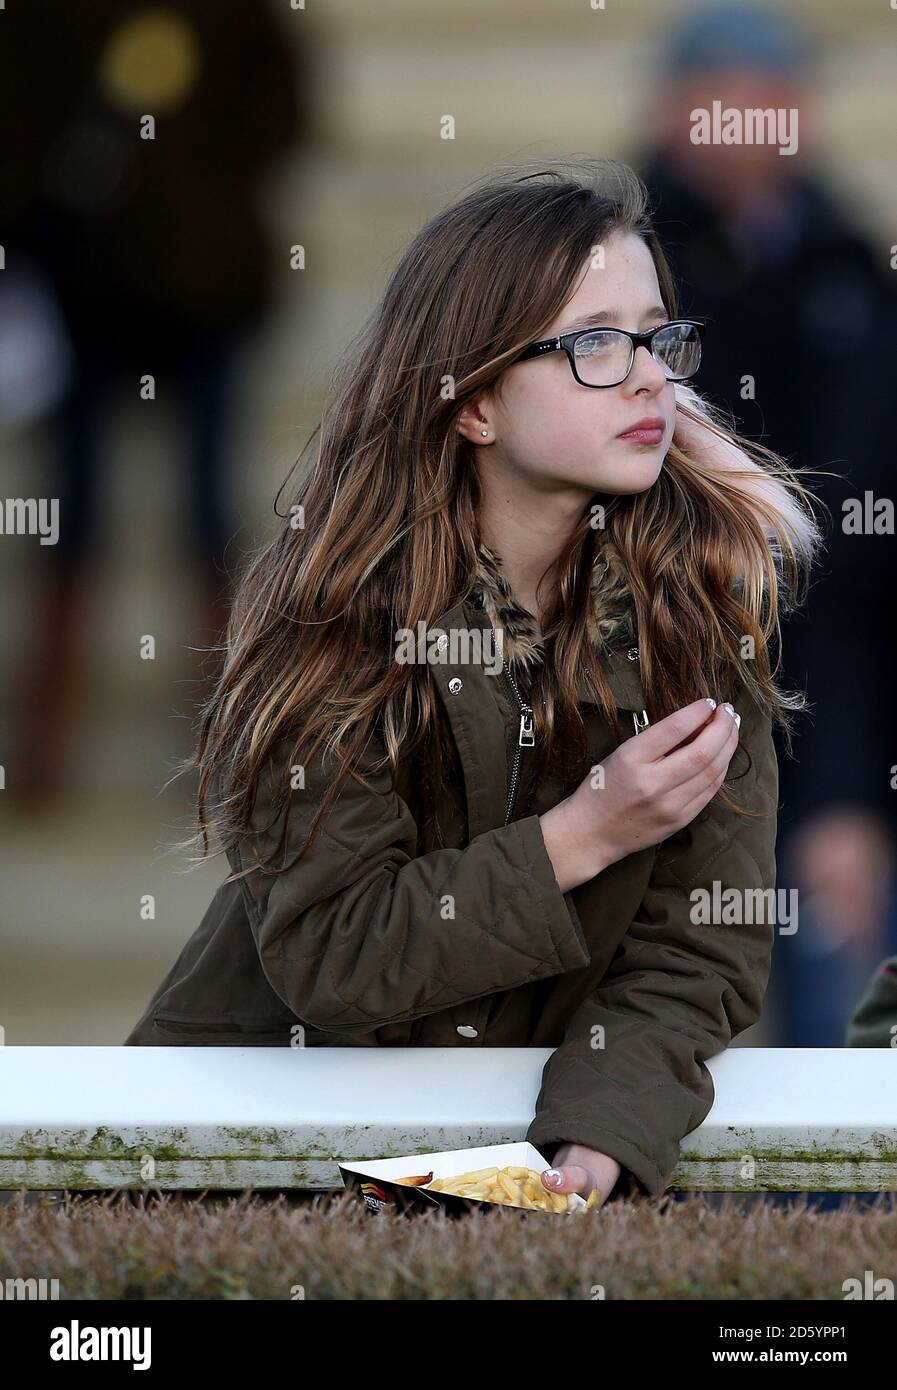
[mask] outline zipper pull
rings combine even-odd
[[[525,705],[522,709],[520,717],[519,746],[523,746],[530,747],[534,746],[535,740],[531,706]]]

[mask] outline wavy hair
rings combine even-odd
[[[397,770],[399,758],[420,753],[433,805],[452,749],[429,664],[396,661],[396,630],[430,623],[469,591],[476,574],[480,493],[473,447],[455,428],[458,415],[469,398],[495,387],[524,345],[540,336],[572,295],[585,258],[618,229],[641,236],[652,254],[664,306],[672,319],[680,315],[674,282],[649,214],[647,188],[632,167],[613,159],[509,166],[477,182],[422,227],[400,257],[377,307],[338,365],[320,421],[295,463],[302,475],[277,533],[252,556],[236,589],[213,690],[201,708],[195,751],[180,769],[198,773],[195,835],[179,847],[202,848],[196,863],[210,856],[210,831],[226,846],[247,834],[262,767],[285,738],[291,749],[287,764],[307,765],[320,751],[337,769],[303,848],[304,853],[346,774],[357,776],[372,739],[378,746],[371,768]],[[543,627],[545,655],[532,695],[543,767],[553,758],[571,789],[584,774],[585,737],[575,684],[581,671],[620,736],[616,707],[588,635],[587,608],[597,544],[613,543],[628,573],[649,716],[655,721],[712,690],[729,700],[741,684],[790,738],[790,712],[806,707],[803,695],[778,689],[770,656],[782,613],[802,600],[820,534],[799,473],[768,449],[742,439],[721,414],[688,388],[677,388],[678,409],[705,423],[718,447],[714,456],[690,457],[673,443],[656,483],[637,496],[598,496],[606,508],[603,537],[592,526],[590,504],[552,568],[556,583]],[[273,856],[261,866],[274,874],[287,868]],[[285,774],[281,807],[290,797]]]

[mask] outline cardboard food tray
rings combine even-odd
[[[356,1192],[370,1210],[379,1212],[391,1206],[403,1210],[426,1210],[438,1205],[451,1214],[499,1205],[509,1208],[511,1204],[462,1197],[422,1187],[410,1187],[394,1180],[433,1171],[433,1179],[451,1177],[488,1167],[526,1166],[540,1172],[550,1166],[536,1148],[526,1140],[512,1143],[440,1152],[407,1155],[398,1158],[362,1161],[358,1163],[338,1162],[339,1171],[345,1187]],[[545,1212],[546,1215],[565,1215],[587,1209],[587,1202],[577,1194],[568,1194],[568,1212]],[[523,1211],[540,1210],[520,1206],[511,1209]]]

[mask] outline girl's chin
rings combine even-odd
[[[599,469],[593,485],[597,490],[611,494],[633,494],[647,490],[656,482],[662,469],[665,452],[644,450],[639,458],[633,458],[627,466]]]

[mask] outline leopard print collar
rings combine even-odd
[[[480,541],[477,550],[478,559],[476,576],[471,596],[474,603],[485,610],[493,626],[503,629],[504,656],[509,665],[527,674],[543,661],[544,649],[536,617],[513,597],[499,554]],[[632,598],[625,569],[616,546],[605,536],[599,537],[592,571],[590,632],[596,649],[604,653],[608,647],[633,642],[635,630]]]

